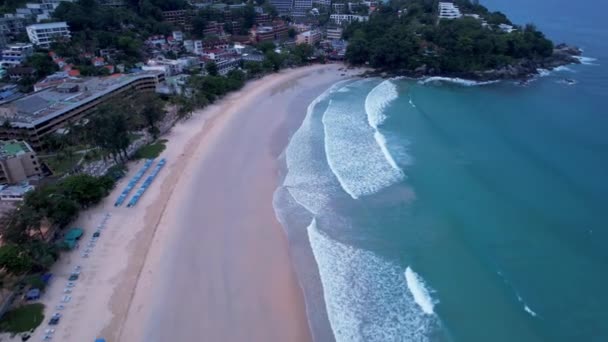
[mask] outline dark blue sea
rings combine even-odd
[[[275,208],[290,237],[305,236],[312,252],[310,263],[296,261],[299,270],[313,330],[324,325],[318,321],[326,320],[336,341],[608,341],[608,111],[605,103],[608,98],[608,2],[585,0],[486,0],[482,3],[491,9],[504,11],[518,25],[533,22],[555,42],[566,42],[584,49],[583,63],[545,72],[525,86],[512,82],[485,84],[456,80],[361,79],[336,84],[310,105],[304,122],[292,138],[284,154],[286,169],[285,180],[275,195]],[[327,334],[315,333],[318,341],[331,340]]]

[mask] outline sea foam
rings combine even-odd
[[[311,245],[321,278],[326,307],[330,324],[337,342],[380,341],[426,341],[433,330],[439,326],[437,316],[426,314],[417,304],[405,285],[400,267],[379,257],[371,252],[353,247],[334,240],[328,236],[317,227],[317,223],[314,219],[307,229]]]
[[[325,136],[325,149],[327,161],[331,170],[338,180],[343,190],[354,199],[375,193],[388,186],[400,181],[404,178],[404,174],[391,155],[387,146],[385,137],[379,135],[376,128],[383,120],[384,115],[381,111],[389,101],[385,98],[376,101],[372,99],[369,105],[372,114],[367,113],[364,105],[356,92],[350,92],[331,99],[322,119]],[[395,96],[391,94],[389,98]]]
[[[430,77],[422,79],[417,83],[422,84],[447,83],[452,83],[464,86],[477,86],[486,85],[496,83],[499,81],[478,81],[470,80],[459,78],[455,78],[435,76],[434,77]]]
[[[283,184],[290,193],[296,202],[313,214],[319,214],[328,204],[335,181],[324,160],[320,159],[318,155],[323,153],[322,148],[323,132],[317,124],[313,117],[315,110],[334,93],[345,88],[349,81],[343,81],[334,85],[318,97],[308,106],[306,116],[298,130],[293,135],[286,149],[285,154],[288,172]],[[321,151],[314,150],[318,145]],[[313,144],[316,140],[320,144]],[[334,191],[341,191],[339,187]]]
[[[398,92],[394,82],[387,80],[382,82],[370,91],[365,100],[365,108],[367,115],[369,125],[375,129],[386,120],[385,110],[387,106],[398,97]]]
[[[434,307],[435,303],[423,279],[409,267],[407,267],[405,273],[405,277],[407,286],[413,297],[415,301],[425,314],[429,314],[430,315],[434,314]]]
[[[598,65],[597,63],[593,63],[596,62],[597,60],[598,59],[591,57],[579,56],[575,56],[575,58],[579,60],[583,65]]]

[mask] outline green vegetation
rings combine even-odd
[[[0,233],[3,238],[4,245],[0,247],[0,267],[6,271],[6,276],[18,276],[38,272],[43,272],[49,269],[58,257],[57,247],[49,241],[56,228],[61,230],[76,218],[79,211],[100,202],[111,190],[114,186],[114,179],[108,176],[100,177],[94,177],[86,175],[77,175],[67,177],[56,183],[40,187],[26,194],[24,200],[14,209],[4,215],[0,224]]]
[[[411,71],[421,67],[434,70],[439,73],[461,73],[487,70],[506,66],[522,60],[549,57],[553,50],[553,43],[532,25],[517,28],[511,33],[503,32],[497,25],[511,23],[502,13],[489,11],[484,7],[469,0],[459,0],[455,1],[463,13],[476,14],[487,21],[488,26],[484,27],[481,20],[469,17],[451,20],[437,20],[438,0],[392,0],[389,4],[380,6],[367,23],[355,22],[348,26],[343,35],[349,42],[345,59],[352,64],[361,64],[369,62],[371,66],[382,69]]]
[[[153,159],[159,156],[161,152],[165,150],[167,140],[161,139],[155,142],[144,146],[140,148],[135,152],[134,157],[136,159]]]
[[[0,3],[0,14],[11,13],[15,11],[15,9],[24,6],[27,2],[27,0],[1,0]]]
[[[46,164],[50,168],[54,175],[59,176],[65,174],[74,170],[77,164],[82,157],[80,154],[76,154],[72,152],[64,153],[68,151],[72,151],[72,149],[67,149],[63,152],[53,156],[45,157],[41,158]]]
[[[30,304],[18,307],[9,311],[5,314],[0,322],[0,331],[5,332],[14,333],[14,334],[31,331],[37,327],[43,322],[44,318],[43,309],[44,311],[44,305],[40,303],[33,304]]]
[[[149,35],[158,34],[170,34],[172,27],[168,24],[162,22],[162,11],[182,9],[189,7],[186,1],[160,0],[126,1],[128,6],[121,8],[116,8],[100,5],[96,0],[81,0],[74,2],[62,2],[54,12],[52,16],[57,20],[67,21],[72,33],[70,42],[58,43],[53,46],[57,53],[76,65],[82,70],[91,65],[81,57],[81,52],[93,52],[99,49],[116,49],[120,51],[116,57],[116,62],[131,65],[139,61],[143,42]],[[95,72],[92,68],[87,71]]]
[[[229,92],[242,88],[246,80],[245,75],[241,70],[232,70],[225,76],[215,76],[211,74],[207,76],[193,75],[188,79],[187,87],[189,95],[185,96],[178,96],[175,100],[179,108],[177,113],[180,118],[189,117],[194,110],[204,107],[212,103]]]

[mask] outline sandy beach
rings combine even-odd
[[[305,341],[311,340],[302,293],[291,264],[287,240],[282,228],[276,219],[272,205],[272,197],[278,181],[277,157],[304,116],[308,103],[334,83],[357,72],[340,70],[343,65],[317,65],[283,71],[249,83],[241,90],[194,114],[192,118],[176,125],[166,137],[170,141],[161,156],[167,159],[168,164],[135,208],[116,208],[112,205],[126,183],[139,168],[142,162],[130,164],[130,172],[102,204],[83,213],[75,225],[85,228],[87,240],[106,214],[112,215],[89,258],[84,258],[76,251],[64,256],[53,272],[56,276],[45,296],[47,318],[64,295],[65,281],[75,264],[83,267],[81,278],[64,310],[61,324],[56,328],[54,341],[91,341],[102,336],[108,341]],[[41,338],[46,322],[34,335],[34,340]]]

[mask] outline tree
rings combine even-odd
[[[355,35],[349,42],[346,52],[345,56],[346,60],[353,64],[362,64],[369,60],[370,50],[368,41],[364,37],[362,32],[358,34],[356,32]]]
[[[204,37],[203,36],[203,30],[206,28],[207,24],[207,20],[203,12],[199,12],[191,21],[193,34],[194,34],[200,38]]]
[[[12,244],[8,244],[6,245],[0,246],[0,267],[5,269],[9,273],[15,275],[20,275],[31,271],[34,265],[33,262],[24,249],[18,245]]]
[[[270,3],[265,3],[263,6],[263,10],[264,12],[269,14],[272,19],[274,19],[278,17],[278,12],[275,6],[274,6]]]
[[[122,106],[115,102],[109,102],[99,107],[96,112],[91,117],[87,127],[87,136],[89,141],[94,145],[108,151],[117,162],[120,158],[123,162],[126,158],[126,150],[130,143],[129,134],[128,112],[129,108]]]
[[[244,7],[243,12],[243,27],[246,29],[250,29],[255,23],[256,14],[254,6],[251,4],[249,4]]]
[[[218,74],[218,67],[216,63],[212,61],[205,64],[205,69],[210,76],[217,76]]]
[[[164,119],[166,113],[164,108],[164,104],[160,98],[156,94],[152,93],[146,93],[139,96],[136,101],[136,112],[143,118],[145,122],[148,127],[148,130],[153,136],[155,140],[160,132],[157,126],[158,123]]]
[[[267,69],[275,71],[275,72],[281,69],[282,66],[284,61],[284,57],[276,52],[271,50],[272,51],[267,51],[265,54],[265,59],[263,63],[264,67]]]
[[[297,34],[296,30],[293,28],[289,28],[288,33],[289,38],[295,38]]]
[[[262,63],[253,61],[248,61],[244,62],[243,68],[247,71],[248,75],[254,77],[259,74],[263,72]]]
[[[293,53],[298,60],[297,62],[298,64],[302,64],[307,63],[309,58],[313,56],[314,50],[314,48],[308,44],[299,44],[294,48]]]
[[[80,207],[85,208],[98,203],[106,196],[107,196],[114,185],[114,183],[110,178],[104,177],[95,177],[83,174],[71,176],[66,178],[59,183],[59,190],[67,197],[73,200],[80,205]]]
[[[32,67],[37,70],[37,77],[42,78],[55,72],[59,69],[58,67],[48,55],[43,53],[35,53],[30,56],[26,59],[25,65]]]

